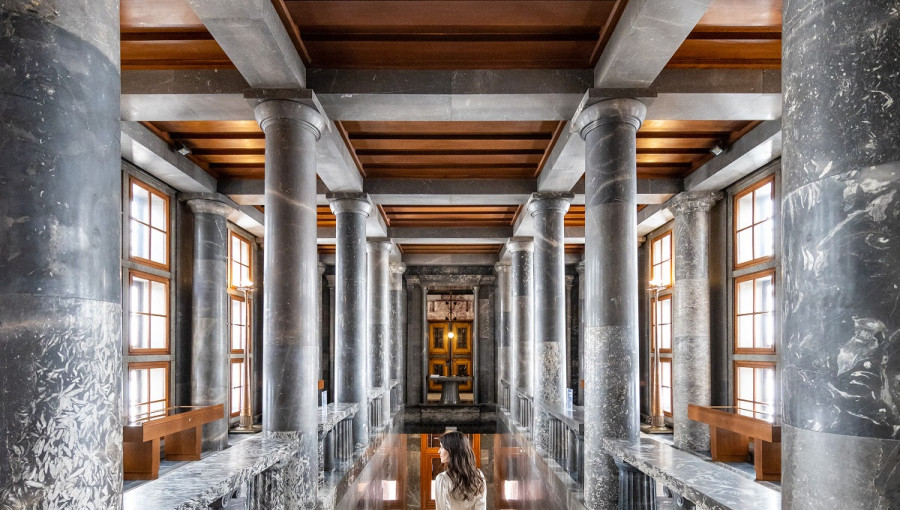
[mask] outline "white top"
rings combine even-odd
[[[446,471],[437,475],[435,482],[435,500],[437,510],[486,510],[486,486],[482,493],[474,498],[467,501],[461,501],[456,499],[451,496],[452,482]],[[479,474],[484,481],[484,474],[478,469]]]

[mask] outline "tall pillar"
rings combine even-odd
[[[532,277],[533,251],[533,241],[526,239],[513,239],[508,242],[507,247],[511,255],[510,285],[511,295],[510,309],[511,341],[514,345],[513,350],[514,358],[511,395],[512,416],[517,419],[521,411],[518,401],[518,393],[533,396],[533,365],[534,361],[533,350],[533,281]]]
[[[194,236],[191,322],[192,326],[191,351],[191,404],[197,406],[224,405],[223,414],[219,420],[203,425],[202,439],[203,449],[217,451],[227,448],[230,410],[230,348],[228,331],[227,270],[227,245],[228,241],[227,216],[232,208],[215,194],[204,194],[203,198],[190,194],[187,203],[193,212]]]
[[[366,262],[366,219],[372,208],[366,195],[361,193],[341,194],[329,195],[331,209],[336,218],[336,255],[335,278],[336,295],[335,310],[335,348],[336,352],[335,375],[335,403],[359,403],[359,409],[353,419],[353,440],[357,449],[365,447],[369,441],[368,395],[368,361],[366,309],[367,284],[368,278]]]
[[[324,127],[323,118],[316,110],[304,104],[286,99],[264,99],[255,106],[256,118],[265,134],[265,233],[264,340],[263,429],[269,434],[299,438],[298,457],[309,462],[297,462],[297,471],[285,470],[291,478],[286,484],[295,490],[286,497],[293,507],[314,508],[317,502],[318,457],[317,452],[317,382],[320,358],[317,322],[317,279],[316,170],[316,143]]]
[[[406,346],[405,338],[406,324],[406,302],[403,281],[403,275],[406,270],[406,263],[390,263],[390,296],[391,304],[390,353],[391,357],[390,361],[391,371],[390,379],[400,382],[398,395],[403,395],[405,386]],[[401,396],[401,402],[391,402],[395,407],[401,404],[403,400]]]
[[[371,356],[370,373],[370,383],[372,388],[380,388],[384,390],[384,394],[382,402],[382,415],[378,421],[384,425],[390,418],[390,394],[389,390],[390,364],[390,329],[389,266],[390,262],[389,257],[392,250],[392,243],[387,239],[369,240],[367,244],[369,281],[368,292],[369,343]]]
[[[900,96],[900,34],[896,1],[832,2],[794,0],[784,3],[783,87],[784,135],[783,177],[783,347],[781,354],[783,389],[783,504],[785,508],[896,508],[900,501],[900,341],[897,290],[900,283],[900,127],[897,101]]]
[[[330,361],[327,331],[327,317],[324,316],[325,309],[322,308],[325,301],[323,290],[325,288],[323,275],[324,275],[326,267],[323,262],[318,262],[317,267],[317,277],[316,281],[317,285],[317,324],[318,328],[317,335],[320,347],[320,353],[319,378],[324,383],[331,378],[329,361]],[[316,403],[320,403],[319,399]]]
[[[564,216],[574,195],[566,193],[534,193],[529,204],[529,209],[535,227],[533,269],[534,289],[533,315],[534,319],[534,354],[537,367],[535,378],[535,407],[534,440],[539,449],[549,450],[549,410],[561,408],[565,400],[566,383],[565,379],[566,367],[565,355],[566,333],[564,242]]]
[[[584,405],[584,393],[583,382],[585,378],[585,346],[584,299],[585,292],[584,283],[584,270],[585,264],[583,260],[577,264],[576,269],[578,276],[578,320],[578,357],[579,361],[578,368],[577,389],[576,391],[579,405]]]
[[[3,390],[0,418],[0,501],[12,508],[115,508],[122,505],[122,379],[121,178],[119,136],[119,64],[118,0],[68,0],[64,2],[0,2],[0,112],[0,149],[0,309],[0,386]]]
[[[585,499],[590,509],[616,508],[619,471],[612,458],[601,451],[600,442],[605,437],[637,441],[639,434],[638,389],[638,365],[636,187],[636,133],[646,113],[645,104],[633,99],[618,98],[602,101],[586,107],[575,121],[586,146],[585,185],[585,358]]]
[[[710,449],[709,426],[687,418],[688,403],[706,406],[711,405],[710,297],[709,276],[709,209],[722,197],[720,193],[700,192],[683,192],[675,197],[669,207],[674,215],[674,290],[673,307],[673,400],[674,442],[676,447],[687,450],[706,451]]]
[[[504,392],[504,382],[507,388],[512,389],[511,375],[512,355],[510,344],[510,301],[509,297],[510,287],[510,266],[508,262],[501,261],[494,265],[496,276],[497,286],[495,296],[496,301],[495,322],[495,340],[498,347],[497,359],[498,367],[498,392]],[[504,402],[504,394],[498,394],[498,403],[506,405],[505,409],[509,411],[508,402]]]
[[[577,326],[573,326],[574,311],[572,307],[572,292],[574,285],[574,275],[565,275],[565,301],[564,305],[565,315],[565,370],[564,379],[566,388],[574,387],[573,377],[573,369],[577,369],[580,360],[575,356],[573,351],[577,350],[577,341],[573,337]]]

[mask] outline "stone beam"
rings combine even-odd
[[[187,2],[250,85],[257,88],[306,88],[306,69],[296,48],[278,14],[270,0],[187,0]]]
[[[384,205],[420,205],[441,206],[464,205],[518,205],[526,202],[535,189],[535,181],[519,179],[366,179],[364,183],[364,191],[368,193],[374,203]]]
[[[401,258],[403,262],[409,266],[451,266],[455,265],[460,266],[493,266],[499,259],[497,255],[485,254],[403,254]]]
[[[594,87],[647,88],[657,77],[709,7],[713,0],[629,0],[594,70]]]
[[[254,120],[253,110],[244,98],[243,92],[250,87],[238,70],[132,70],[123,72],[121,76],[122,90],[120,101],[120,115],[123,120],[137,121],[242,120]]]
[[[396,243],[401,244],[405,243],[426,244],[467,244],[504,243],[511,235],[512,231],[511,227],[388,227],[388,236]]]

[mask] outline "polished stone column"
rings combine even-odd
[[[295,490],[288,499],[298,508],[315,508],[319,467],[317,449],[317,382],[320,358],[317,322],[318,299],[314,282],[317,277],[316,172],[316,143],[324,126],[323,117],[313,108],[295,101],[280,99],[269,99],[260,101],[255,108],[256,118],[265,134],[266,147],[265,178],[266,244],[264,273],[265,277],[263,427],[267,433],[299,437],[299,457],[308,460],[291,485]]]
[[[636,441],[639,436],[638,388],[639,375],[637,298],[636,167],[636,133],[646,113],[644,104],[634,99],[609,99],[586,107],[575,121],[586,146],[585,197],[585,358],[585,500],[591,509],[614,508],[617,500],[619,472],[612,458],[601,451],[600,438],[609,437]]]
[[[390,352],[391,380],[399,381],[400,395],[404,393],[405,382],[406,356],[406,295],[403,283],[403,276],[406,270],[406,263],[390,263],[390,293],[391,307]],[[403,400],[401,396],[401,402],[391,402],[395,407],[401,404]]]
[[[579,360],[573,356],[573,347],[577,349],[577,341],[573,340],[573,320],[574,312],[572,306],[572,290],[574,286],[574,275],[565,275],[565,301],[564,305],[565,315],[565,374],[564,379],[566,388],[574,388],[573,383],[573,368],[577,368]]]
[[[230,348],[228,330],[228,307],[227,290],[228,282],[227,257],[228,243],[227,216],[232,210],[221,195],[207,193],[202,197],[192,193],[186,201],[193,213],[194,235],[191,322],[192,327],[191,350],[191,405],[198,406],[224,405],[223,415],[219,420],[203,425],[202,441],[204,450],[221,450],[227,448],[230,410]]]
[[[783,396],[782,499],[784,508],[897,508],[900,504],[900,323],[897,289],[900,285],[900,114],[900,34],[896,1],[834,2],[794,0],[784,3],[783,87],[784,145],[782,184],[783,238],[783,316],[781,361]]]
[[[542,450],[547,451],[549,447],[549,411],[561,408],[564,404],[567,384],[565,379],[566,367],[565,353],[566,333],[564,242],[564,216],[574,195],[566,193],[534,193],[528,207],[535,227],[533,266],[534,296],[533,306],[534,328],[534,352],[536,368],[535,378],[535,405],[534,442]]]
[[[356,448],[365,447],[369,441],[368,390],[368,359],[366,309],[367,286],[368,276],[366,262],[366,219],[371,210],[367,195],[359,193],[328,195],[331,209],[336,218],[336,255],[335,278],[336,295],[335,310],[335,348],[336,352],[335,375],[335,403],[359,403],[359,409],[353,419],[353,440]]]
[[[513,354],[511,400],[511,414],[517,420],[521,411],[518,401],[518,393],[533,396],[533,366],[534,362],[533,347],[534,325],[533,318],[533,241],[529,239],[513,239],[508,242],[507,247],[511,257],[510,284],[510,308],[511,342],[513,346]]]
[[[687,418],[688,403],[706,406],[711,405],[711,379],[709,257],[709,211],[713,204],[721,198],[721,194],[708,192],[682,192],[669,203],[669,209],[675,215],[673,240],[674,247],[673,348],[673,399],[674,443],[676,447],[687,450],[706,451],[710,449],[709,426]]]
[[[327,337],[327,319],[324,314],[323,306],[325,302],[325,297],[323,293],[324,281],[323,277],[326,267],[323,262],[318,262],[317,269],[317,312],[318,338],[320,345],[320,356],[319,379],[325,382],[331,377],[329,363],[330,359],[328,342]],[[320,399],[316,402],[321,403]]]
[[[372,388],[380,388],[384,390],[382,405],[382,415],[378,421],[385,425],[390,418],[390,394],[389,390],[390,364],[391,357],[390,352],[390,311],[389,282],[390,262],[389,257],[392,250],[392,243],[386,239],[374,239],[367,242],[369,284],[368,285],[368,310],[369,342],[371,359],[370,368],[370,384]]]
[[[577,264],[576,269],[578,276],[578,287],[579,291],[578,296],[578,338],[579,342],[578,349],[578,357],[579,361],[578,368],[578,375],[576,391],[578,404],[584,405],[584,389],[581,382],[585,380],[585,356],[585,348],[584,297],[585,293],[584,282],[584,271],[585,263],[582,261]]]
[[[495,295],[496,316],[495,323],[495,341],[498,347],[497,360],[498,392],[502,392],[504,387],[501,383],[505,383],[510,390],[512,386],[511,378],[512,354],[510,343],[510,295],[510,266],[508,262],[500,261],[493,266],[496,274],[497,287]],[[509,410],[509,403],[504,401],[509,395],[498,394],[498,403],[503,405],[504,409]]]
[[[0,503],[5,508],[118,508],[122,502],[122,341],[121,214],[122,178],[119,141],[119,61],[118,0],[68,0],[64,2],[0,2],[0,146],[4,151],[0,164],[0,300]]]

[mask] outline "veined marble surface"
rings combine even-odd
[[[359,403],[332,403],[327,405],[327,410],[326,414],[321,413],[323,408],[319,407],[319,415],[318,430],[320,435],[326,433],[331,430],[341,421],[348,417],[355,415],[359,408]]]
[[[123,510],[205,510],[212,502],[245,483],[251,481],[254,476],[277,464],[288,461],[297,453],[300,444],[298,439],[266,437],[261,434],[238,443],[232,447],[180,468],[125,493],[123,500]],[[307,463],[307,459],[295,459],[300,463]]]
[[[651,439],[642,438],[637,444],[626,440],[603,438],[601,442],[602,448],[611,455],[639,469],[661,483],[667,485],[696,504],[698,509],[718,510],[722,509],[741,510],[775,510],[781,508],[781,493],[748,479],[741,475],[706,461],[700,458]]]

